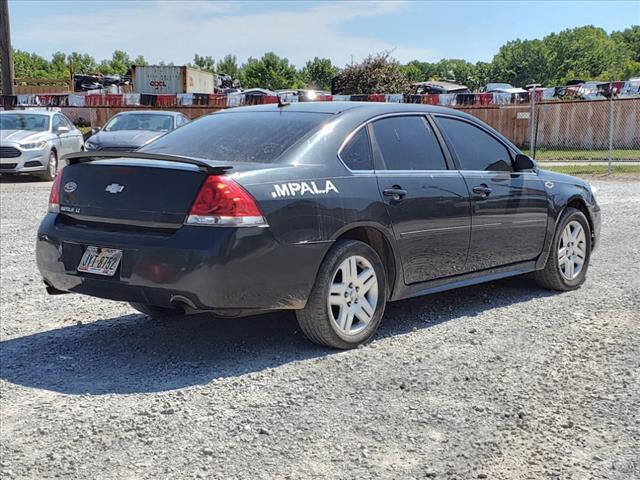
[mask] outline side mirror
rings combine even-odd
[[[94,135],[98,133],[101,129],[100,127],[92,127],[91,130],[91,134]]]
[[[523,171],[535,169],[535,162],[531,158],[526,155],[522,154],[517,154],[515,158],[514,166],[516,171]]]
[[[64,133],[68,133],[70,130],[71,129],[67,126],[61,126],[56,129],[56,133],[60,134]]]

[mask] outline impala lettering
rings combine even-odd
[[[292,182],[273,185],[274,189],[271,193],[273,198],[304,196],[305,194],[314,195],[328,194],[331,191],[339,193],[338,189],[335,186],[330,180],[325,180],[324,189],[319,188],[315,181],[305,182]]]

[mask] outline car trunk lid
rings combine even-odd
[[[225,174],[234,167],[214,162],[184,158],[182,162],[175,158],[155,159],[148,155],[135,155],[111,159],[85,155],[68,157],[69,165],[62,170],[61,174],[59,211],[63,216],[73,220],[74,224],[118,224],[124,228],[138,227],[158,229],[177,229],[182,225],[201,186],[209,174]]]

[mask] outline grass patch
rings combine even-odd
[[[81,132],[83,135],[83,139],[86,141],[91,135],[91,127],[89,126],[87,127],[77,127]]]
[[[570,160],[607,161],[609,153],[608,150],[568,150],[538,149],[536,152],[536,161],[551,161],[555,160],[564,161]],[[612,152],[612,158],[616,160],[640,160],[640,149],[614,149]],[[529,156],[529,150],[525,149],[523,153]]]
[[[556,172],[574,175],[588,175],[609,174],[608,165],[571,165],[561,166],[545,165],[540,168]],[[611,174],[640,174],[640,165],[612,165]]]

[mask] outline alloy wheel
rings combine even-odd
[[[336,328],[344,335],[356,335],[366,328],[373,319],[378,302],[378,279],[372,265],[365,257],[355,255],[347,258],[339,265],[333,276],[328,299],[328,310],[331,320]]]
[[[585,231],[581,224],[577,221],[573,220],[567,224],[562,232],[558,248],[558,265],[562,276],[567,280],[573,280],[579,275],[583,268],[586,259],[587,247]]]
[[[56,176],[57,172],[57,160],[56,156],[54,152],[50,152],[48,166],[50,176],[53,178]]]

